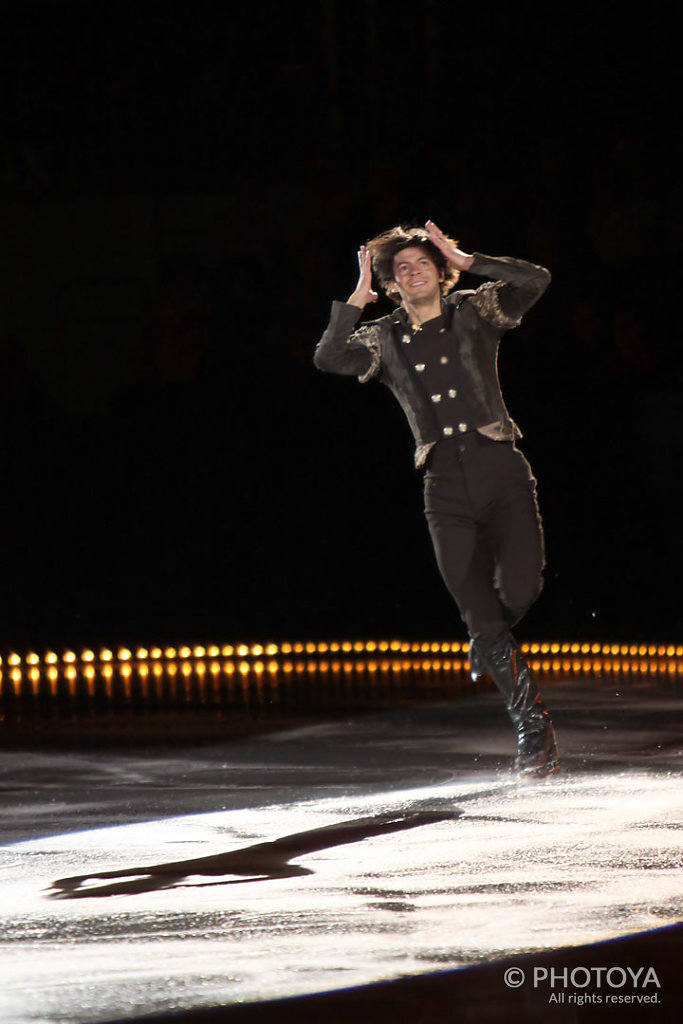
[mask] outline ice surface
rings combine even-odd
[[[677,702],[663,695],[668,711],[656,726],[657,703],[641,709],[646,727],[640,732],[620,710],[620,724],[594,708],[593,730],[580,727],[586,704],[571,712],[576,721],[562,732],[570,772],[542,782],[521,783],[504,770],[508,734],[485,702],[479,737],[484,769],[448,772],[472,739],[467,707],[458,707],[458,725],[443,715],[390,712],[296,736],[294,732],[205,755],[195,750],[159,762],[122,757],[105,771],[117,779],[116,797],[104,791],[98,825],[79,830],[73,813],[47,814],[51,825],[61,814],[69,831],[38,835],[0,847],[0,897],[4,911],[0,948],[0,1018],[16,1024],[86,1022],[319,991],[610,938],[680,921],[683,908],[683,835],[680,772],[672,768]],[[85,822],[98,818],[92,787],[83,787],[84,776],[98,776],[98,758],[38,754],[22,762],[27,774],[71,768],[78,790],[53,789],[59,808],[86,806]],[[176,779],[182,763],[186,787],[210,791],[214,809],[153,818],[153,807],[169,803],[143,788],[155,771]],[[216,786],[216,771],[228,763],[254,785],[236,800]],[[589,736],[607,723],[609,741],[592,757]],[[30,789],[36,808],[53,807],[39,784]],[[420,758],[431,768],[428,782],[414,769]],[[344,788],[342,768],[353,765]],[[134,779],[142,789],[136,806]],[[78,876],[82,882],[53,883]],[[96,877],[117,870],[120,877]]]

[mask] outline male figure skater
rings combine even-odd
[[[503,403],[497,372],[497,350],[504,332],[519,325],[523,314],[540,298],[551,280],[547,269],[521,260],[465,253],[430,220],[423,229],[399,226],[384,232],[359,249],[359,281],[346,303],[334,301],[330,321],[315,351],[314,364],[323,371],[358,377],[362,383],[375,378],[389,387],[402,406],[415,436],[415,466],[424,468],[425,511],[439,569],[467,627],[470,639],[470,667],[473,680],[488,673],[502,694],[517,733],[518,750],[515,766],[521,774],[542,777],[560,770],[552,722],[511,631],[541,592],[544,561],[543,534],[536,501],[535,480],[526,460],[514,443],[521,435]],[[378,298],[372,286],[373,268],[380,286],[398,306],[394,313],[356,328],[364,307]],[[463,270],[489,279],[475,290],[452,290]]]

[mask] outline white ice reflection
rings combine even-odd
[[[485,779],[356,798],[339,798],[205,814],[51,837],[0,848],[0,891],[5,920],[0,951],[0,1018],[20,1024],[31,1021],[83,1022],[311,992],[407,975],[525,952],[590,942],[673,923],[681,919],[683,847],[679,774],[620,773],[558,778],[535,784]],[[346,835],[333,829],[310,853],[295,844],[288,864],[308,872],[281,877],[264,870],[252,847],[345,822],[362,823]],[[136,868],[176,863],[156,889]],[[62,899],[48,895],[54,880],[91,874],[78,888],[62,887]],[[368,821],[408,823],[393,831],[362,837]],[[198,858],[219,858],[209,874],[181,862]],[[238,850],[243,857],[225,861],[223,874],[220,858]],[[118,879],[102,877],[106,871],[122,872]]]

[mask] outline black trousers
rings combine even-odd
[[[430,454],[424,481],[426,515],[439,569],[472,638],[495,637],[507,632],[525,613],[540,594],[545,561],[543,533],[536,497],[536,483],[528,463],[513,442],[493,441],[475,431],[438,442]]]

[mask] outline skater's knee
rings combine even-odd
[[[543,578],[539,576],[522,581],[516,581],[514,585],[507,587],[501,594],[501,598],[508,612],[509,621],[511,625],[517,623],[528,611],[538,598],[543,588]]]

